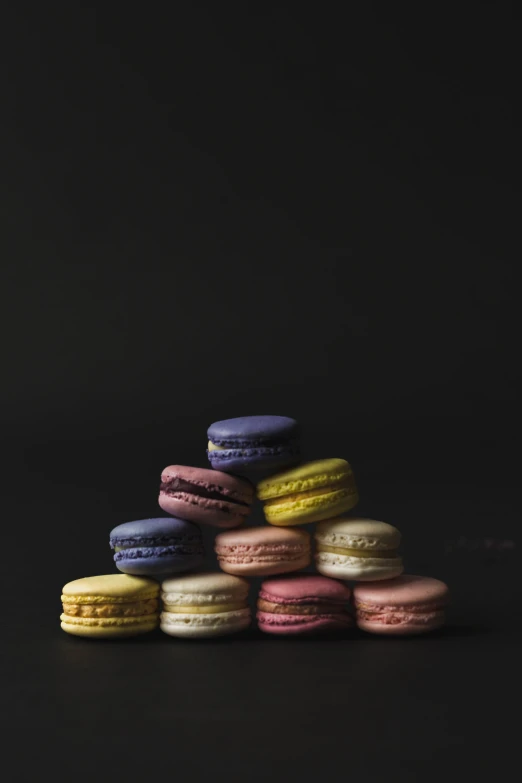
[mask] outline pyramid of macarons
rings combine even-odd
[[[280,637],[344,631],[356,626],[368,633],[400,636],[427,632],[443,626],[450,592],[442,580],[403,573],[399,530],[386,522],[354,516],[352,512],[359,499],[352,468],[345,459],[334,458],[302,462],[299,423],[287,416],[245,416],[216,422],[209,427],[207,453],[210,469],[172,464],[162,471],[158,503],[166,516],[126,522],[111,530],[109,539],[118,573],[77,579],[63,586],[61,628],[69,634],[93,638],[113,638],[133,636],[160,628],[167,635],[179,638],[209,638],[241,632],[253,624],[249,604],[250,578],[263,577],[257,599],[256,622],[262,632]],[[220,571],[206,568],[201,525],[216,529],[214,547]],[[266,524],[254,527],[246,524],[256,499],[262,503]],[[314,525],[313,536],[301,526]],[[317,573],[306,571],[314,560]]]

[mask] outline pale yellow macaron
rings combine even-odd
[[[151,631],[158,626],[159,584],[151,579],[123,574],[111,574],[83,578],[70,582],[63,587],[61,599],[63,606],[63,612],[60,618],[62,629],[70,634],[98,638],[112,638],[130,636]]]
[[[267,522],[273,525],[281,526],[306,524],[336,516],[353,508],[358,503],[358,495],[352,470],[348,462],[343,459],[334,458],[309,462],[262,480],[257,486],[257,495],[264,503],[264,511]]]
[[[249,584],[245,579],[220,572],[206,572],[173,577],[165,580],[162,584],[163,611],[161,615],[161,630],[172,636],[198,638],[219,636],[234,633],[248,627],[252,619],[248,603]]]
[[[340,516],[320,523],[315,530],[316,553],[315,557],[317,571],[323,575],[339,579],[359,581],[374,581],[394,578],[403,572],[402,559],[397,552],[401,538],[399,530],[384,522],[370,519]]]

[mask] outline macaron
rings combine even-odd
[[[231,528],[242,524],[250,512],[255,493],[253,485],[247,480],[215,470],[176,465],[168,466],[162,473],[159,498],[159,505],[166,512],[174,516],[194,522],[222,528]]]
[[[249,627],[251,620],[251,613],[248,604],[249,583],[241,578],[218,572],[207,572],[170,578],[162,582],[162,591],[163,609],[160,626],[163,631],[170,636],[199,638],[221,636],[235,633]]]
[[[449,601],[449,589],[445,583],[434,578],[414,575],[403,575],[394,579],[375,583],[359,584],[354,587],[354,595],[357,626],[363,630],[372,633],[390,635],[402,635],[421,634],[440,628],[445,622],[445,609]]]
[[[281,416],[262,415],[233,418],[216,422],[207,429],[208,441],[207,456],[213,468],[227,472],[242,474],[244,472],[256,471],[279,470],[299,462],[300,448],[300,431],[298,423],[292,418]]]
[[[282,635],[295,635],[316,632],[343,630],[354,626],[353,620],[348,610],[351,591],[347,585],[327,577],[307,574],[307,575],[265,580],[262,584],[257,603],[257,619],[260,630],[267,633]]]
[[[335,516],[354,507],[358,501],[358,495],[351,467],[346,460],[334,458],[309,462],[292,469],[277,474],[260,481],[257,486],[257,497],[264,502],[264,510],[266,521],[273,525],[284,526],[315,522]]]
[[[68,583],[63,587],[61,599],[63,606],[63,612],[60,617],[62,629],[69,634],[94,638],[116,638],[136,635],[154,630],[159,625],[158,601],[160,588],[158,583],[151,579],[123,574],[111,574],[83,578]]]
[[[311,544],[309,532],[299,529],[286,529],[263,526],[246,528],[240,530],[223,532],[217,535],[215,541],[215,548],[220,568],[230,574],[249,576],[259,576],[291,572],[304,568],[311,563]]]
[[[165,575],[171,573],[190,570],[202,564],[204,557],[204,551],[201,533],[197,525],[182,519],[171,517],[164,517],[127,522],[115,527],[110,534],[110,547],[115,550],[114,559],[116,567],[124,573],[140,575]]]
[[[316,554],[315,559],[318,572],[327,576],[342,579],[360,581],[370,581],[391,579],[401,574],[403,570],[402,560],[397,551],[402,537],[398,529],[384,522],[370,519],[345,517],[341,516],[320,522],[315,529]]]

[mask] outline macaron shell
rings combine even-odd
[[[430,632],[443,626],[445,622],[445,611],[441,611],[427,615],[423,615],[419,613],[413,620],[409,620],[404,619],[401,623],[381,622],[373,621],[357,617],[357,626],[362,630],[370,633],[395,636],[412,635],[417,635]]]
[[[213,572],[204,572],[165,579],[162,583],[162,591],[161,596],[165,604],[174,606],[178,605],[182,606],[193,605],[197,607],[234,603],[238,601],[247,601],[250,586],[247,580],[219,571]]]
[[[374,558],[345,556],[337,553],[317,552],[315,556],[316,569],[321,574],[328,577],[354,581],[375,581],[388,580],[399,576],[403,571],[403,565],[402,558]]]
[[[207,438],[215,444],[232,445],[236,442],[247,443],[258,445],[266,441],[282,441],[294,439],[299,437],[300,428],[296,420],[290,417],[271,415],[254,415],[228,419],[215,422],[207,429]]]
[[[143,600],[159,596],[159,585],[151,579],[121,574],[110,574],[83,578],[69,582],[62,588],[62,601],[73,603],[110,603]]]
[[[364,603],[365,605],[393,607],[399,611],[405,608],[413,608],[419,605],[424,610],[428,604],[439,606],[446,605],[449,601],[449,588],[445,583],[435,578],[416,575],[409,575],[405,574],[397,578],[381,584],[374,584],[357,585],[354,589],[355,604]]]
[[[199,614],[162,612],[160,619],[160,628],[166,634],[177,637],[194,638],[205,638],[222,636],[239,632],[249,627],[251,620],[250,609],[245,608],[233,611],[220,613]]]
[[[264,500],[291,495],[301,492],[305,492],[322,487],[336,486],[353,475],[350,464],[345,459],[335,458],[307,462],[293,469],[279,473],[259,482],[256,489],[258,498]]]
[[[366,518],[338,516],[321,522],[317,526],[314,536],[318,546],[324,545],[369,551],[373,550],[398,549],[401,539],[400,531],[390,524],[380,521]]]
[[[110,532],[110,542],[112,547],[130,544],[150,546],[160,545],[166,542],[170,543],[179,543],[196,545],[201,543],[201,533],[197,525],[184,519],[170,516],[164,517],[136,520],[120,524]]]
[[[144,616],[141,621],[130,624],[114,624],[110,625],[101,623],[96,625],[89,624],[82,622],[71,622],[66,615],[61,614],[61,628],[67,633],[72,635],[93,638],[117,638],[128,637],[150,632],[154,630],[158,627],[158,614]]]
[[[317,632],[342,630],[350,628],[354,625],[352,618],[348,614],[316,615],[274,614],[258,610],[257,614],[258,628],[265,633],[281,635],[292,635],[307,634]]]

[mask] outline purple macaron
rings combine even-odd
[[[298,423],[290,417],[263,415],[233,418],[213,423],[208,430],[208,458],[213,468],[224,472],[245,474],[280,470],[297,464],[300,460],[300,429]]]
[[[201,533],[197,525],[189,521],[173,517],[164,517],[127,522],[115,527],[110,534],[110,547],[115,550],[114,559],[117,568],[124,573],[135,575],[164,575],[192,570],[202,564],[204,559],[204,551]]]

